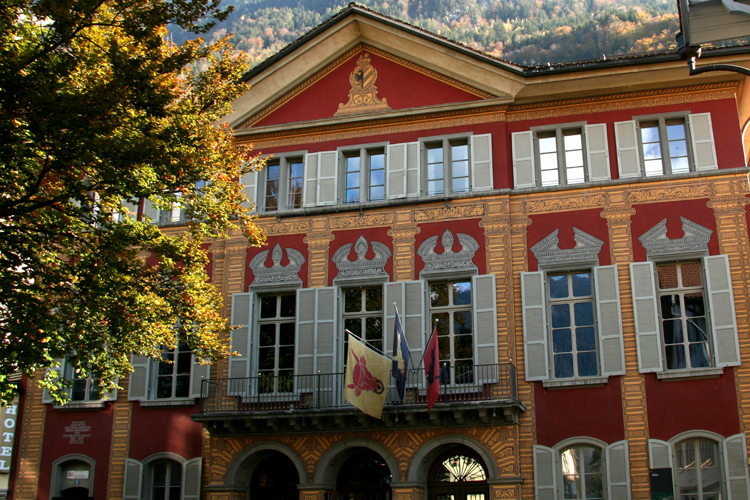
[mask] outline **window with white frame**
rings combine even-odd
[[[673,498],[680,500],[714,500],[724,498],[750,498],[750,479],[747,466],[748,460],[745,435],[741,433],[726,438],[708,431],[696,430],[682,433],[667,441],[648,439],[649,453],[649,465],[651,469],[671,471],[671,483]]]
[[[284,294],[264,295],[259,298],[258,337],[258,389],[260,394],[279,393],[287,393],[292,391],[294,386],[295,351],[296,339],[296,296],[293,292]]]
[[[181,500],[182,484],[183,480],[182,475],[182,465],[174,460],[166,459],[160,459],[148,464],[146,474],[146,491],[144,491],[148,500]]]
[[[469,146],[467,138],[446,138],[441,140],[431,141],[425,141],[423,145],[426,179],[426,196],[441,196],[470,192],[469,157]]]
[[[607,180],[611,178],[610,171],[606,124],[571,123],[554,127],[536,127],[531,130],[512,134],[512,148],[514,172],[514,188],[562,186],[582,184],[588,182]]]
[[[383,147],[369,147],[357,149],[347,149],[342,151],[343,175],[345,180],[344,184],[343,203],[350,204],[383,201],[385,197],[385,151]]]
[[[59,365],[53,369],[64,379],[66,386],[65,391],[70,399],[64,406],[59,407],[62,409],[79,409],[83,407],[90,409],[97,408],[103,408],[106,400],[113,401],[116,397],[116,392],[100,393],[97,379],[90,374],[84,375],[82,370],[78,368],[67,358],[55,360]],[[53,400],[48,390],[43,391],[43,403],[52,403]]]
[[[436,327],[442,371],[441,377],[448,375],[449,379],[441,378],[441,384],[447,384],[472,383],[474,378],[474,340],[472,290],[472,281],[469,279],[435,283],[429,283],[430,313],[430,324]]]
[[[627,441],[619,441],[608,445],[601,441],[587,437],[577,437],[568,439],[551,448],[539,445],[533,447],[534,461],[534,485],[536,498],[546,498],[556,500],[588,500],[627,499],[631,498],[629,466],[629,454]]]
[[[281,158],[269,160],[265,167],[262,187],[263,195],[263,206],[265,211],[273,211],[302,208],[303,162],[302,157],[281,157]]]
[[[199,500],[201,491],[201,479],[202,459],[198,457],[188,460],[174,453],[164,452],[147,457],[143,462],[130,458],[126,459],[125,476],[123,483],[123,500]]]
[[[192,366],[193,362],[192,357],[192,351],[185,342],[179,341],[175,348],[162,347],[162,360],[156,362],[156,370],[154,384],[154,398],[159,399],[186,398],[190,396],[190,383]]]
[[[619,178],[644,177],[684,174],[688,172],[717,169],[718,165],[714,142],[711,115],[707,113],[691,114],[687,112],[676,114],[641,116],[628,121],[614,123],[618,157]]]
[[[383,351],[383,290],[381,285],[373,287],[366,287],[346,288],[342,290],[344,309],[342,314],[344,330],[348,330],[358,337],[366,341],[374,348]],[[343,359],[345,367],[348,359],[348,335],[344,335]]]
[[[203,380],[208,380],[210,373],[210,365],[200,363],[186,343],[178,340],[177,346],[172,348],[163,347],[161,359],[152,359],[148,357],[131,355],[131,363],[134,369],[130,376],[130,381],[128,389],[128,400],[139,400],[142,406],[156,406],[174,404],[193,404],[195,398],[201,397],[202,385]]]

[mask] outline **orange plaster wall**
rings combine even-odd
[[[378,97],[387,99],[388,105],[395,110],[458,102],[474,101],[481,98],[474,95],[377,55],[370,53],[372,66],[377,70],[378,76],[375,84],[378,89]],[[265,118],[254,126],[264,126],[328,118],[332,118],[340,103],[347,104],[350,87],[349,76],[356,66],[356,62],[361,53],[358,53]]]

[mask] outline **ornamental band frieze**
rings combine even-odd
[[[628,193],[628,203],[643,203],[674,200],[679,199],[704,198],[712,196],[713,192],[711,185],[707,184],[692,185],[676,187],[673,186],[658,188],[634,190]]]
[[[535,213],[572,210],[602,207],[607,205],[607,196],[603,194],[598,195],[581,195],[564,197],[558,197],[540,200],[532,200],[523,202],[523,211],[528,214]]]
[[[268,223],[259,222],[259,225],[266,235],[274,235],[294,233],[302,233],[310,231],[311,227],[310,221],[306,220],[293,220],[288,222]]]
[[[332,229],[347,229],[378,226],[386,226],[392,224],[394,219],[393,213],[377,213],[379,214],[365,215],[360,215],[348,217],[334,217],[329,220],[329,227]]]
[[[470,205],[456,206],[422,210],[416,210],[414,213],[414,220],[418,222],[422,222],[442,220],[458,218],[476,217],[483,216],[485,212],[485,206],[480,204],[478,205]]]

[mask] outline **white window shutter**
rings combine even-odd
[[[473,328],[475,352],[475,364],[480,365],[497,365],[498,361],[497,330],[496,285],[496,278],[494,274],[488,274],[472,277]],[[493,367],[485,366],[480,369],[481,382],[494,382],[497,378],[497,372]]]
[[[230,356],[228,369],[229,379],[238,379],[228,383],[228,396],[248,396],[250,371],[251,367],[251,343],[255,294],[251,293],[236,293],[232,295],[232,303],[231,322],[233,326],[240,326],[231,332],[230,344],[232,352],[236,352],[239,356]]]
[[[481,191],[492,190],[494,186],[493,181],[492,148],[492,138],[491,134],[485,134],[481,135],[475,135],[471,137],[471,189],[476,192]]]
[[[696,171],[711,170],[718,169],[718,163],[715,149],[711,117],[711,113],[700,113],[698,114],[691,114],[688,119],[689,123],[692,142],[693,156]]]
[[[631,285],[635,322],[639,369],[640,373],[653,372],[659,372],[663,370],[661,337],[658,313],[658,306],[655,285],[655,268],[652,262],[630,263]]]
[[[321,206],[334,205],[338,202],[337,190],[338,151],[319,152],[318,176],[317,181],[317,205]]]
[[[731,277],[728,258],[727,254],[703,257],[711,332],[713,338],[716,367],[735,366],[741,363],[739,351],[736,316],[735,311]]]
[[[610,180],[611,176],[610,172],[608,148],[607,131],[606,124],[601,124],[585,125],[585,131],[587,155],[587,165],[589,181],[593,181]]]
[[[392,352],[393,335],[395,327],[395,307],[398,308],[400,318],[410,351],[410,365],[415,368],[422,357],[425,346],[425,325],[424,310],[425,284],[420,280],[385,283],[384,306],[386,310],[386,328],[384,333],[386,352]]]
[[[728,437],[723,442],[724,466],[727,483],[728,500],[748,500],[750,497],[750,479],[748,476],[748,460],[746,440],[744,432]]]
[[[130,375],[128,391],[128,400],[146,400],[149,396],[149,376],[151,361],[150,357],[131,355],[131,364],[135,370]]]
[[[607,482],[608,500],[630,500],[631,496],[630,487],[630,475],[628,441],[624,440],[607,445],[605,461],[607,472]]]
[[[202,395],[203,380],[209,380],[210,376],[210,372],[211,364],[202,364],[197,361],[193,354],[193,363],[191,373],[191,381],[190,385],[191,389],[190,397],[195,398],[200,398]]]
[[[244,192],[248,201],[242,204],[247,208],[250,208],[255,202],[255,207],[251,213],[255,213],[258,212],[261,206],[260,200],[258,194],[258,187],[259,172],[255,171],[251,171],[242,175],[241,182],[244,186]]]
[[[519,188],[533,187],[536,185],[533,134],[530,130],[526,132],[517,132],[512,134],[512,147],[513,165],[514,187]]]
[[[202,460],[200,456],[187,461],[183,465],[183,490],[184,492],[182,500],[199,500],[201,491],[200,487],[202,475]]]
[[[140,500],[142,487],[143,467],[142,463],[136,460],[129,458],[126,459],[123,487],[123,500]]]
[[[406,193],[407,197],[418,197],[421,195],[420,172],[421,174],[420,161],[421,156],[419,144],[418,142],[406,143]]]
[[[535,500],[555,500],[557,496],[558,470],[557,457],[557,452],[550,448],[539,445],[533,445],[533,456]]]
[[[386,180],[386,195],[387,199],[394,199],[405,198],[407,194],[407,144],[393,144],[388,146],[387,151]]]
[[[337,312],[336,310],[338,287],[324,287],[322,288],[315,288],[316,298],[315,337],[315,368],[314,366],[315,373],[330,374],[338,371],[338,367],[334,364],[335,358],[335,351],[337,332]]]
[[[625,375],[625,367],[619,286],[618,269],[617,265],[595,267],[593,270],[596,297],[597,319],[597,327],[599,339],[601,370],[603,376]]]
[[[318,184],[318,174],[320,158],[320,153],[310,153],[305,156],[304,168],[303,207],[315,207],[317,202]],[[281,201],[285,193],[279,192],[279,207],[285,206],[286,200]],[[283,172],[281,176],[285,175]]]
[[[614,124],[618,160],[619,178],[641,177],[641,162],[637,135],[636,122],[632,120],[630,121],[618,122]]]
[[[143,212],[142,214],[144,218],[147,217],[149,218],[151,223],[156,224],[160,222],[160,212],[154,205],[152,201],[148,199],[143,199]]]
[[[54,366],[47,368],[46,373],[53,371],[57,372],[58,376],[58,380],[64,376],[64,365],[65,361],[63,358],[59,358],[54,360],[54,362],[59,365],[56,367]],[[54,401],[49,390],[45,389],[44,388],[42,396],[42,403],[46,404]]]
[[[317,294],[316,289],[299,289],[297,292],[296,304],[297,336],[296,348],[297,352],[297,365],[295,374],[300,375],[311,375],[315,374],[315,364],[316,302]]]
[[[673,455],[672,446],[667,442],[654,439],[648,439],[649,453],[649,469],[660,469],[673,468]]]
[[[543,272],[527,272],[521,274],[523,320],[525,375],[527,381],[549,380],[548,337],[546,316],[547,311],[545,285],[545,277]]]

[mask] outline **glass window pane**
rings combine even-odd
[[[644,144],[643,148],[644,152],[644,158],[647,160],[654,160],[662,158],[661,151],[661,147],[659,143],[653,143],[651,144]]]
[[[642,142],[646,143],[651,142],[659,142],[659,134],[658,125],[649,125],[641,123],[640,125],[641,129],[641,134]]]
[[[433,196],[438,195],[442,195],[444,192],[443,180],[438,180],[434,181],[428,181],[428,195]]]
[[[579,184],[585,182],[585,176],[584,167],[577,168],[567,169],[566,173],[567,177],[567,184]]]
[[[372,187],[370,190],[370,201],[380,201],[384,200],[384,188],[383,186],[380,186],[376,187]]]
[[[656,176],[663,175],[664,171],[663,170],[663,165],[661,159],[656,160],[648,160],[644,162],[646,176]]]
[[[558,166],[557,153],[551,153],[547,154],[540,154],[540,167],[542,171],[551,170],[557,170]]]
[[[295,359],[294,352],[295,349],[294,346],[288,346],[284,347],[279,347],[279,368],[293,368]]]
[[[437,284],[431,284],[430,287],[431,307],[436,307],[447,306],[449,303],[448,289],[449,283],[439,283]]]
[[[540,154],[556,152],[557,150],[556,143],[556,139],[555,135],[550,137],[539,137],[538,142],[539,150]]]
[[[359,172],[360,168],[360,158],[359,156],[355,156],[353,157],[348,157],[346,160],[346,171],[349,172]]]
[[[366,311],[380,311],[383,309],[382,294],[382,288],[378,287],[379,288],[374,288],[366,289],[365,293],[366,295]]]
[[[596,356],[596,352],[579,352],[577,356],[578,358],[578,375],[582,377],[592,376],[596,376],[598,373]]]
[[[553,352],[558,353],[564,353],[572,351],[572,338],[570,329],[557,329],[553,331]]]
[[[560,298],[564,298],[568,297],[569,292],[568,285],[568,275],[559,275],[557,276],[549,276],[550,293],[550,297],[554,299]]]
[[[263,347],[259,349],[259,369],[263,370],[267,370],[275,368],[275,347]]]
[[[595,351],[596,347],[596,340],[595,329],[592,327],[586,327],[582,328],[576,328],[576,347],[578,351]]]
[[[454,193],[461,193],[469,191],[469,180],[467,176],[463,178],[454,178],[453,181],[453,189],[452,187]]]
[[[454,162],[458,160],[468,160],[468,147],[467,143],[462,145],[456,145],[452,146],[452,159]]]
[[[371,154],[370,159],[370,170],[384,170],[384,153],[378,153],[376,154]]]
[[[677,139],[685,139],[685,127],[683,123],[678,123],[676,124],[667,124],[666,129],[667,127],[667,137],[670,142]]]
[[[685,173],[689,172],[689,163],[687,157],[682,157],[678,158],[671,158],[671,172],[674,174],[678,174]]]
[[[259,342],[259,346],[271,346],[275,344],[276,338],[276,332],[275,325],[271,324],[260,325]]]
[[[277,296],[266,296],[261,298],[261,305],[260,318],[272,318],[276,317],[276,304]]]
[[[351,172],[346,175],[346,189],[355,188],[359,188],[360,184],[360,172]]]
[[[296,313],[296,294],[290,294],[288,295],[282,295],[281,298],[280,317],[295,317]]]
[[[686,368],[685,350],[683,345],[673,345],[671,346],[666,346],[665,350],[667,365],[667,369],[682,369]]]
[[[295,335],[296,323],[283,323],[279,325],[279,345],[294,345],[295,341]]]
[[[442,147],[432,147],[434,148],[429,148],[427,152],[428,156],[428,163],[439,163],[443,161],[443,151]]]
[[[459,311],[454,314],[454,335],[458,336],[460,335],[467,336],[467,338],[471,339],[470,335],[471,335],[473,331],[472,326],[472,311]],[[463,356],[466,357],[472,357],[470,356]]]
[[[551,319],[552,327],[555,328],[569,327],[571,324],[570,306],[566,303],[567,304],[555,304],[551,306]]]
[[[469,173],[468,161],[455,161],[453,164],[452,174],[454,178],[463,177],[468,177]]]
[[[552,186],[559,185],[559,174],[557,170],[552,170],[548,171],[542,171],[541,176],[542,186]]]
[[[452,285],[452,299],[454,305],[467,305],[471,304],[471,282],[457,282]]]
[[[591,273],[576,273],[572,275],[572,279],[573,297],[583,297],[592,295],[591,278]]]
[[[574,304],[574,308],[575,324],[578,326],[588,326],[594,324],[593,317],[593,302],[586,302],[584,303],[578,303]]]
[[[569,168],[574,167],[578,167],[583,165],[583,157],[581,149],[576,151],[567,151],[565,155],[566,159],[566,167]]]
[[[670,158],[680,157],[687,157],[687,145],[685,141],[673,141],[669,142]],[[674,160],[672,163],[674,168]]]
[[[346,313],[353,312],[358,312],[362,310],[362,293],[360,289],[349,289],[344,291],[344,301],[345,305],[344,308]]]
[[[707,343],[697,343],[695,344],[690,344],[690,353],[691,367],[696,368],[711,367],[709,356]]]
[[[564,146],[566,151],[575,150],[582,150],[582,137],[580,133],[565,133],[564,138]]]
[[[554,356],[555,370],[555,378],[566,378],[573,377],[573,358],[572,354],[561,354]]]

